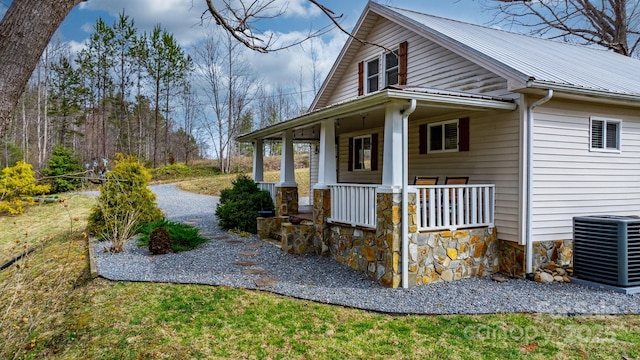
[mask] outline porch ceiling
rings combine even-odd
[[[327,119],[336,119],[336,134],[367,128],[380,127],[384,125],[386,105],[392,102],[405,101],[412,99],[417,99],[417,107],[409,119],[421,119],[458,113],[462,111],[479,111],[502,110],[511,111],[516,109],[517,105],[511,100],[481,96],[472,94],[443,92],[431,89],[398,89],[390,88],[369,95],[314,111],[280,123],[239,136],[237,140],[241,142],[251,142],[256,139],[262,139],[266,141],[281,141],[283,131],[293,129],[293,141],[300,142],[319,141],[320,131],[320,122]]]

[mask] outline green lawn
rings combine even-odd
[[[0,273],[0,359],[202,359],[221,358],[244,359],[343,359],[347,358],[396,359],[495,359],[514,358],[537,359],[631,359],[640,358],[640,316],[561,316],[522,314],[423,316],[395,316],[289,298],[265,292],[211,286],[116,282],[89,278],[87,242],[80,229],[63,226],[57,229],[50,227],[50,218],[60,216],[60,222],[83,224],[84,218],[67,220],[66,209],[84,217],[92,203],[89,198],[69,199],[68,207],[54,205],[31,208],[22,217],[0,218],[3,254],[16,237],[22,237],[23,228],[8,226],[15,222],[32,229],[50,229],[33,236],[51,237],[26,259]]]

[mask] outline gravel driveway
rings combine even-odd
[[[180,191],[175,184],[150,186],[158,196],[158,203],[169,219],[193,224],[201,229],[201,233],[212,240],[191,251],[165,255],[151,256],[146,248],[138,248],[133,240],[127,244],[124,252],[119,254],[104,253],[102,243],[95,244],[95,258],[99,275],[108,279],[120,281],[142,281],[220,285],[251,289],[260,289],[292,297],[382,312],[405,314],[475,314],[512,312],[574,314],[640,314],[640,296],[623,294],[590,288],[574,284],[557,283],[545,284],[515,278],[501,284],[485,277],[419,286],[408,290],[384,288],[366,276],[330,259],[311,255],[288,255],[275,246],[253,237],[243,238],[218,230],[214,213],[218,198]]]

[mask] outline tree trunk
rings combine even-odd
[[[18,101],[45,48],[49,42],[52,36],[72,8],[84,0],[14,0],[0,23],[0,76],[0,139],[5,135],[10,121],[10,116]]]

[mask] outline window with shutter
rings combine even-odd
[[[609,119],[593,117],[590,120],[590,151],[611,151],[616,152],[620,151],[620,131],[622,121],[618,119]]]
[[[419,125],[419,154],[435,153],[442,152],[452,152],[457,151],[464,152],[469,151],[470,147],[469,143],[470,141],[469,120],[468,116],[460,119],[451,120],[430,124],[423,124]]]
[[[427,126],[428,152],[431,153],[444,152],[459,151],[459,125],[458,127],[459,119],[429,124]]]

